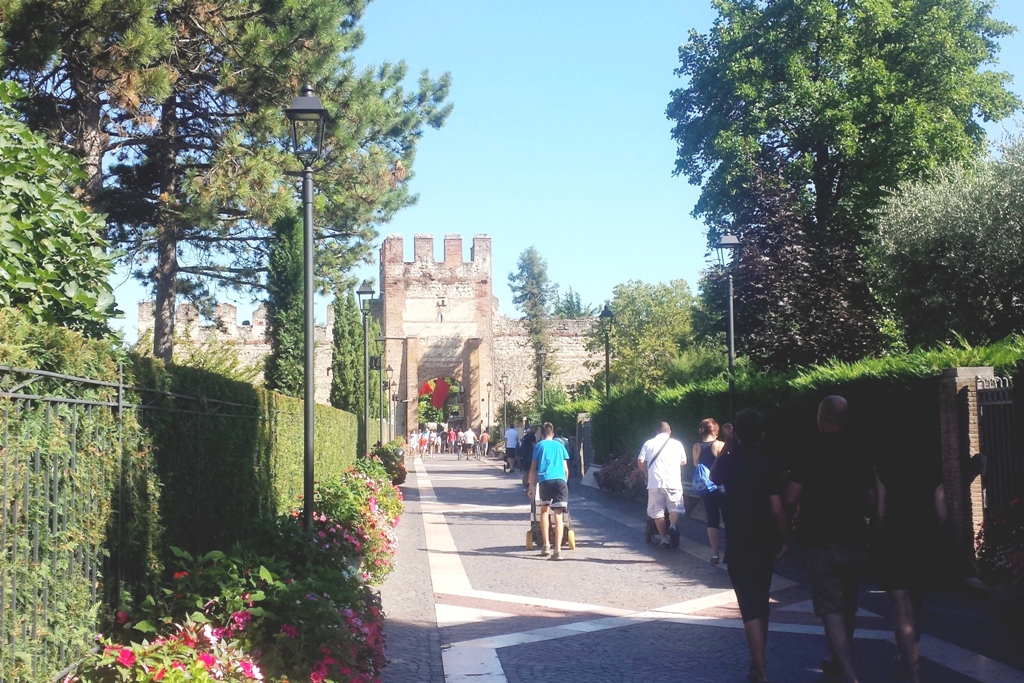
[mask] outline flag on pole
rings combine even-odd
[[[441,378],[436,381],[431,398],[431,405],[437,409],[441,409],[449,393],[450,386],[445,379]]]

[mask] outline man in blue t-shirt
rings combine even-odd
[[[553,560],[559,560],[563,529],[563,513],[567,507],[568,497],[567,479],[569,454],[561,443],[553,439],[555,427],[548,421],[543,426],[541,432],[542,438],[533,449],[532,463],[529,472],[529,493],[535,491],[535,482],[539,484],[539,499],[542,544],[541,556],[549,556]],[[553,551],[549,543],[549,511],[555,516],[555,541]]]

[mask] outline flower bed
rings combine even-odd
[[[977,539],[977,552],[980,577],[999,594],[1003,596],[1014,606],[1024,605],[1024,505],[1016,498],[1011,504],[1007,515],[1003,517],[991,517],[985,521]]]
[[[172,571],[160,590],[132,608],[126,606],[111,618],[100,652],[92,656],[65,680],[69,682],[227,680],[375,682],[384,665],[383,613],[371,583],[382,581],[392,569],[395,546],[394,528],[403,509],[401,495],[378,460],[363,457],[338,480],[318,484],[312,530],[304,529],[300,511],[279,517],[266,530],[228,552],[214,551],[198,557],[176,548]]]

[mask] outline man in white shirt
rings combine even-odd
[[[509,426],[504,435],[505,449],[505,472],[511,472],[514,470],[520,438],[519,431],[513,426]]]
[[[476,434],[472,428],[467,428],[463,435],[464,451],[468,459],[472,455],[475,443],[476,443]]]
[[[654,521],[661,539],[661,548],[677,547],[679,542],[679,533],[677,529],[679,513],[683,511],[683,491],[681,473],[681,466],[686,463],[685,448],[678,440],[671,438],[671,428],[667,422],[661,422],[656,436],[644,443],[638,457],[638,467],[647,476],[648,490],[648,514]],[[669,525],[666,530],[665,509],[669,511]]]

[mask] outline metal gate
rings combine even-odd
[[[984,492],[984,504],[987,515],[1004,515],[1008,510],[1011,502],[1024,494],[1024,460],[1018,435],[1018,413],[1014,404],[1014,389],[1009,378],[986,378],[976,377],[980,449],[982,458],[982,481]]]

